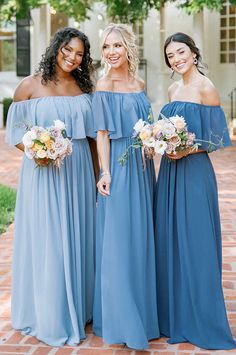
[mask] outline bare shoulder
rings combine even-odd
[[[135,85],[136,84],[135,86],[137,87],[137,91],[143,91],[145,88],[145,82],[142,78],[138,77],[136,79]]]
[[[207,77],[203,77],[205,78],[202,80],[200,91],[201,99],[201,103],[205,105],[209,105],[216,106],[220,105],[220,98],[218,93],[215,87],[211,81]]]
[[[113,86],[114,88],[113,81],[111,79],[106,76],[104,76],[98,80],[96,86],[96,91],[113,91]]]
[[[167,91],[169,101],[171,101],[172,98],[176,90],[179,86],[179,82],[177,81],[176,81],[170,85]]]
[[[40,80],[38,76],[32,75],[29,76],[24,78],[18,85],[16,89],[13,97],[13,101],[18,102],[16,101],[21,101],[30,99],[32,95],[34,88],[38,82]]]

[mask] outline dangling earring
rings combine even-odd
[[[170,78],[172,79],[174,75],[174,73],[175,73],[173,68],[171,66],[171,74]]]
[[[193,62],[196,66],[198,63],[198,61],[196,57],[194,57]]]

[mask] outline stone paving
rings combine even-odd
[[[10,319],[10,305],[11,265],[12,245],[13,225],[11,225],[6,233],[0,237],[0,355],[13,354],[54,355],[73,355],[77,354],[82,355],[171,355],[201,355],[220,354],[218,355],[232,354],[236,355],[236,350],[226,351],[207,351],[188,343],[172,345],[167,344],[165,338],[151,341],[147,351],[136,351],[117,345],[109,345],[104,343],[101,338],[94,336],[91,330],[91,326],[87,326],[87,339],[81,342],[78,346],[73,348],[68,346],[61,348],[50,347],[40,342],[35,337],[24,336],[12,329]],[[223,284],[229,320],[232,331],[236,338],[236,141],[234,147],[211,154],[211,158],[215,168],[218,182],[223,241]],[[9,148],[4,142],[4,131],[0,131],[0,183],[15,187],[17,186],[19,168],[22,154],[14,148]]]

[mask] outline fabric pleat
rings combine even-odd
[[[202,348],[209,349],[230,349],[235,348],[236,344],[232,337],[227,318],[222,287],[221,274],[222,263],[221,234],[216,180],[213,168],[207,152],[191,155],[171,163],[163,156],[161,163],[156,190],[155,209],[155,228],[158,314],[159,318],[160,332],[169,338],[168,343],[190,342]],[[162,113],[167,117],[178,115],[185,118],[190,132],[194,132],[199,139],[209,140],[216,136],[223,137],[224,145],[231,145],[223,112],[220,107],[208,106],[186,102],[173,102],[163,107]],[[207,149],[209,145],[205,144],[201,147]]]
[[[95,92],[93,100],[93,109],[95,124],[95,130],[108,130],[110,135],[110,165],[112,180],[109,198],[98,195],[96,242],[96,273],[94,311],[94,330],[96,334],[103,337],[107,343],[125,343],[129,348],[144,349],[148,347],[148,340],[159,337],[156,297],[155,253],[153,223],[153,212],[155,177],[153,162],[148,160],[144,169],[141,150],[130,152],[126,166],[119,166],[118,159],[130,144],[134,125],[139,118],[147,120],[150,106],[144,93],[133,93],[127,94],[107,92]]]
[[[72,140],[73,151],[71,155],[65,158],[61,167],[57,168],[53,166],[43,167],[37,167],[34,161],[24,157],[18,186],[15,216],[12,297],[12,323],[14,328],[33,336],[52,346],[62,346],[66,343],[75,345],[85,338],[85,324],[92,319],[92,312],[94,285],[95,259],[94,251],[95,224],[95,184],[91,156],[88,142],[86,138]],[[75,131],[73,118],[84,121],[83,112],[88,118],[91,105],[87,95],[80,97],[49,97],[30,100],[13,104],[8,117],[7,139],[12,145],[21,142],[24,131],[15,126],[15,122],[19,122],[23,119],[37,125],[47,127],[53,124],[53,120],[59,119],[70,124],[66,127],[69,134],[77,137],[84,136],[84,129],[80,132]],[[81,123],[75,123],[77,129],[85,125]]]

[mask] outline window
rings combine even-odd
[[[147,61],[148,60],[144,59],[144,35],[143,22],[141,21],[137,21],[133,26],[133,30],[135,34],[136,38],[136,43],[138,47],[139,67],[139,74],[142,79],[146,82],[146,87],[147,85]]]
[[[139,59],[143,59],[144,55],[144,41],[143,26],[143,22],[139,21],[140,22],[136,22],[133,26],[133,30],[136,36],[136,43],[138,47],[138,53]]]
[[[224,1],[222,11],[221,9],[220,22],[220,62],[223,63],[236,63],[236,6],[230,5],[229,1]]]
[[[4,28],[0,28],[0,71],[15,71],[16,69],[16,30],[15,25],[8,25],[8,26]]]

